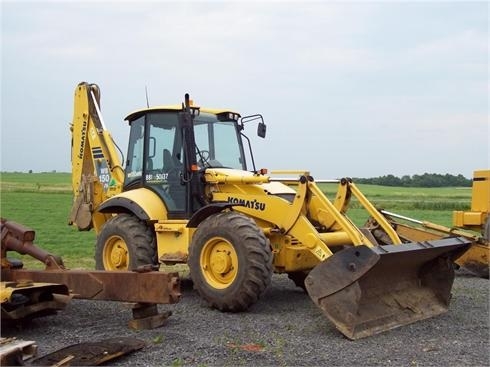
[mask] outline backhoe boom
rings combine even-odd
[[[98,223],[106,220],[97,220],[97,216],[105,216],[94,211],[96,207],[110,197],[121,192],[124,179],[124,171],[116,151],[116,147],[110,134],[105,128],[99,106],[100,92],[97,85],[82,82],[77,87],[75,93],[73,122],[70,127],[72,138],[71,160],[72,164],[72,187],[74,195],[74,201],[70,217],[69,224],[74,224],[81,230],[88,230]]]

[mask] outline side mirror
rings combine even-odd
[[[262,138],[265,138],[266,134],[266,127],[265,123],[261,122],[258,124],[257,131],[257,135]]]

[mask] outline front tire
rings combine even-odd
[[[150,264],[153,265],[157,263],[156,247],[154,234],[150,227],[144,222],[132,215],[126,214],[119,214],[106,222],[97,238],[95,257],[96,269],[113,271],[116,270],[133,270],[141,266]]]
[[[245,310],[255,303],[271,282],[272,274],[272,254],[269,241],[253,220],[232,210],[208,216],[198,227],[193,237],[189,252],[189,263],[190,276],[198,293],[209,305],[222,311],[229,311],[236,312]]]

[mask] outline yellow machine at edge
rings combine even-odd
[[[490,242],[490,170],[475,170],[473,174],[471,209],[466,211],[458,210],[453,212],[452,228],[427,221],[411,218],[383,210],[380,211],[386,218],[403,241],[424,241],[438,239],[450,236],[460,236],[472,241],[472,246],[461,256],[454,261],[457,265],[482,278],[489,278]],[[377,225],[376,220],[371,218],[366,225],[373,233],[377,233],[376,229]]]
[[[111,136],[105,127],[99,107],[100,91],[96,84],[80,83],[75,90],[74,113],[72,127],[72,165],[74,201],[69,221],[81,230],[95,229],[97,233],[95,257],[97,269],[126,270],[150,265],[187,263],[195,289],[209,305],[223,311],[243,311],[255,303],[270,283],[273,273],[285,273],[307,292],[334,325],[350,339],[357,339],[443,313],[448,309],[454,275],[452,262],[469,248],[471,241],[459,236],[422,242],[403,242],[382,214],[378,212],[349,179],[339,180],[336,198],[330,202],[308,171],[285,171],[268,174],[256,169],[249,138],[243,133],[245,125],[258,122],[257,135],[265,138],[266,128],[261,115],[244,116],[231,110],[202,108],[194,105],[187,94],[182,105],[150,107],[130,113],[126,118],[131,128],[124,167]],[[346,213],[353,195],[377,221],[390,240],[389,244],[380,245],[368,229],[356,227]]]

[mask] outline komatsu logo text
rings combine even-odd
[[[266,204],[258,201],[254,199],[255,200],[250,200],[240,199],[232,197],[228,197],[228,203],[239,205],[248,208],[256,210],[264,211],[266,207]]]
[[[83,154],[85,142],[87,126],[87,121],[85,120],[84,119],[81,131],[80,146],[79,155],[78,153],[78,158],[81,159],[83,158]]]

